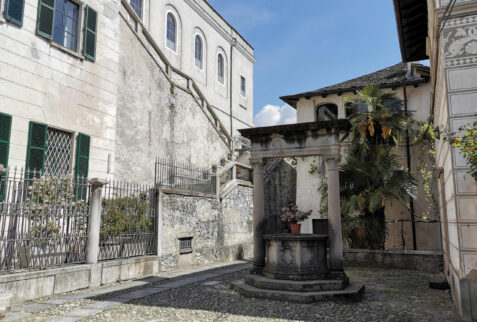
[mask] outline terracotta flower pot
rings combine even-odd
[[[290,224],[291,228],[291,233],[295,235],[299,235],[300,234],[301,224],[296,223],[292,223]]]

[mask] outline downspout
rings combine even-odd
[[[236,45],[236,39],[233,35],[233,30],[231,30],[232,42],[230,48],[230,60],[229,58],[230,66],[230,74],[229,78],[230,94],[229,93],[230,101],[230,134],[232,138],[233,136],[233,49]]]
[[[410,197],[410,207],[411,223],[412,231],[413,249],[416,250],[417,248],[416,237],[415,218],[414,201],[412,197]],[[406,153],[407,161],[408,173],[411,174],[411,162],[410,143],[409,132],[406,128]],[[408,105],[407,92],[406,85],[403,86],[404,104],[404,108],[407,115],[408,112]]]

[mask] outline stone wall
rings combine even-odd
[[[277,160],[272,160],[269,165],[269,170],[271,171],[266,175],[265,182],[265,213],[267,216],[267,224],[266,233],[268,234],[284,232],[280,218],[282,208],[287,206],[291,203],[295,203],[296,197],[296,167],[283,159],[279,159]],[[274,166],[272,170],[270,166]],[[275,164],[276,161],[279,164]]]
[[[398,269],[412,269],[422,271],[439,273],[443,270],[443,261],[442,252],[438,251],[414,251],[380,250],[358,249],[345,249],[343,253],[345,261],[345,265],[350,266],[363,266]]]
[[[181,194],[177,192],[161,191],[159,210],[159,242],[158,253],[161,258],[161,270],[169,270],[177,267],[198,266],[213,262],[245,258],[251,258],[252,243],[253,188],[239,185],[222,200],[216,197],[196,194]],[[192,237],[192,252],[181,252],[179,248],[179,238],[189,238]]]
[[[170,158],[185,162],[209,167],[228,155],[228,149],[218,132],[191,95],[176,87],[174,88],[161,69],[149,55],[126,23],[122,21],[120,27],[121,48],[129,48],[121,52],[120,59],[118,105],[116,120],[116,149],[115,172],[116,178],[125,179],[131,178],[143,182],[151,182],[154,178],[154,162],[156,157]]]

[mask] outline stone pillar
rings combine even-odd
[[[107,184],[107,180],[105,179],[94,178],[89,180],[89,184],[91,185],[90,206],[89,210],[88,231],[86,247],[86,264],[95,264],[98,262],[99,254],[99,246],[100,232],[102,201],[102,187]]]
[[[265,185],[264,181],[265,167],[263,159],[258,160],[252,160],[253,172],[254,195],[253,208],[254,213],[253,216],[253,267],[253,273],[260,274],[262,271],[265,264],[265,245],[263,237],[265,230],[266,223],[265,210],[264,189]]]
[[[343,246],[342,239],[341,220],[340,197],[338,162],[338,156],[331,155],[333,156],[325,156],[328,181],[328,215],[329,229],[330,251],[330,267],[331,271],[343,271]]]

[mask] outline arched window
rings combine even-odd
[[[177,23],[175,18],[173,14],[169,12],[167,15],[167,24],[166,45],[167,47],[175,52],[177,49]]]
[[[365,102],[361,101],[359,102],[349,102],[345,103],[345,110],[346,118],[348,118],[352,116],[358,112],[360,113],[364,113],[368,112],[368,107]]]
[[[319,105],[316,109],[316,121],[321,121],[334,120],[338,118],[338,109],[337,105],[327,103],[329,104],[325,104]]]
[[[196,35],[195,38],[195,66],[200,69],[204,68],[203,67],[203,45],[201,37],[198,35]]]
[[[218,64],[217,68],[218,72],[218,81],[222,84],[224,84],[224,59],[222,54],[220,52],[218,55],[218,59],[217,64]]]

